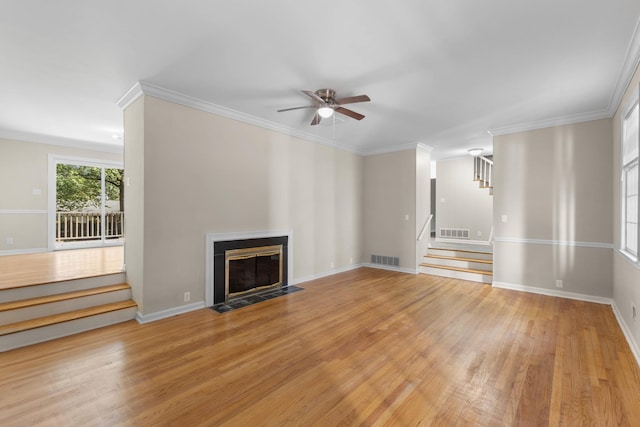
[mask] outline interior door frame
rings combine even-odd
[[[85,247],[108,246],[113,246],[122,245],[122,242],[109,242],[104,239],[104,235],[102,235],[99,246],[93,242],[79,243],[62,247],[57,246],[55,233],[56,229],[55,225],[57,208],[56,207],[56,194],[57,188],[56,184],[57,176],[56,165],[59,163],[71,164],[83,166],[96,167],[108,169],[124,169],[124,163],[120,161],[114,161],[71,156],[54,154],[49,154],[48,159],[48,222],[47,231],[48,249],[51,251]]]

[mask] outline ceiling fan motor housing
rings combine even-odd
[[[317,95],[325,101],[325,103],[332,104],[334,103],[336,91],[335,90],[329,89],[320,89],[315,92],[316,96]]]

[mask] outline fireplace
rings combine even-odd
[[[238,296],[281,286],[282,282],[283,262],[283,244],[227,250],[225,252],[225,301]]]
[[[211,288],[207,288],[207,304],[212,305],[243,297],[251,294],[287,286],[289,273],[288,252],[289,235],[284,235],[240,239],[232,239],[234,235],[207,235],[208,260],[207,269],[207,282],[211,284]],[[221,240],[226,238],[230,240]]]

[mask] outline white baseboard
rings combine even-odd
[[[403,268],[385,265],[369,263],[365,263],[360,266],[362,266],[372,268],[380,269],[398,272],[403,273],[414,274],[418,274],[419,271],[417,269],[413,269]]]
[[[288,285],[297,285],[317,279],[323,278],[329,276],[353,270],[364,266],[366,264],[353,264],[348,266],[336,269],[333,269],[325,272],[290,280]]]
[[[8,255],[29,254],[47,252],[50,250],[46,248],[33,248],[31,249],[9,250],[0,251],[0,256]]]
[[[611,302],[612,309],[617,320],[620,326],[639,367],[640,365],[640,347],[636,341],[630,329],[624,320],[617,306],[614,301]]]
[[[538,294],[544,295],[564,298],[596,303],[610,305],[614,301],[610,298],[581,294],[570,292],[553,290],[549,289],[520,285],[494,281],[491,286],[497,288],[513,290]]]
[[[200,309],[205,308],[204,300],[186,305],[175,307],[165,310],[145,315],[139,312],[136,313],[136,319],[138,323],[143,324],[186,313],[192,311]]]

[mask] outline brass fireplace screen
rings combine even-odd
[[[246,294],[255,292],[282,285],[283,257],[283,245],[276,245],[229,250],[225,251],[225,301]]]

